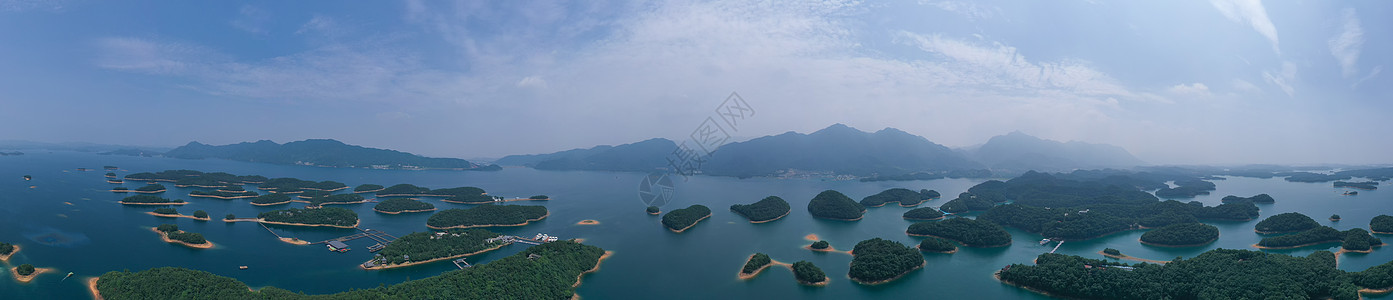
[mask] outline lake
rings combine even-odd
[[[229,213],[248,218],[265,211],[305,206],[301,203],[269,207],[251,206],[248,199],[228,200],[186,197],[194,189],[172,187],[160,196],[190,201],[177,209],[184,214],[205,209],[215,220],[208,222],[147,216],[152,207],[123,206],[116,202],[128,194],[110,193],[102,165],[118,166],[117,176],[174,169],[338,181],[353,186],[368,183],[387,185],[406,183],[432,188],[477,186],[494,195],[514,198],[542,194],[552,196],[552,201],[522,201],[509,204],[548,206],[551,216],[526,226],[487,228],[496,232],[525,236],[543,232],[566,239],[576,238],[614,252],[597,273],[586,275],[577,294],[590,299],[639,298],[788,298],[847,299],[856,298],[1049,299],[993,280],[992,273],[1007,264],[1028,262],[1054,247],[1037,245],[1042,236],[1011,229],[1014,244],[999,248],[963,248],[955,254],[924,253],[927,266],[887,285],[862,286],[846,278],[851,255],[808,251],[805,235],[816,234],[839,250],[850,250],[858,241],[878,237],[916,245],[919,239],[903,233],[911,223],[900,217],[908,209],[893,204],[869,209],[862,221],[851,222],[814,219],[806,212],[806,202],[823,190],[836,189],[856,200],[889,188],[935,189],[945,196],[923,204],[936,207],[985,179],[953,179],[889,182],[824,181],[815,179],[736,178],[699,176],[676,179],[675,201],[663,207],[664,212],[698,203],[712,208],[713,216],[683,233],[673,233],[660,225],[660,216],[647,215],[637,190],[646,173],[559,171],[507,168],[500,172],[424,171],[347,169],[276,165],[218,160],[192,160],[101,155],[71,152],[25,151],[26,155],[0,157],[0,241],[20,244],[24,249],[8,261],[9,266],[26,263],[58,270],[24,285],[10,279],[0,280],[0,298],[54,298],[77,299],[89,297],[82,279],[111,271],[177,266],[233,277],[255,287],[271,286],[314,294],[369,288],[432,276],[457,268],[449,262],[380,271],[364,271],[356,265],[373,257],[365,248],[375,243],[365,238],[348,242],[354,249],[345,253],[329,252],[322,245],[299,246],[283,243],[254,222],[226,223],[216,220]],[[1225,195],[1271,194],[1277,203],[1259,205],[1263,217],[1286,212],[1301,212],[1336,229],[1367,228],[1370,219],[1379,214],[1393,214],[1393,196],[1381,190],[1361,191],[1359,196],[1343,196],[1329,183],[1294,183],[1281,180],[1234,177],[1216,182],[1218,191],[1192,199],[1213,206]],[[1262,237],[1253,232],[1254,222],[1204,222],[1220,227],[1221,239],[1203,247],[1171,248],[1140,245],[1140,229],[1088,241],[1066,242],[1057,252],[1103,259],[1097,252],[1110,247],[1136,257],[1160,260],[1193,256],[1214,248],[1249,249]],[[751,281],[735,278],[749,254],[763,251],[779,262],[812,261],[832,278],[826,287],[799,286],[786,268],[770,268]],[[389,215],[372,212],[370,204],[338,205],[358,212],[362,228],[381,230],[397,236],[424,230],[429,213]],[[788,200],[794,211],[779,221],[754,225],[728,209],[729,205],[751,203],[772,195]],[[218,247],[202,251],[166,243],[146,228],[166,223],[178,224],[183,230],[202,234]],[[1393,260],[1393,252],[1384,247],[1367,254],[1341,255],[1339,268],[1353,272]],[[307,228],[271,226],[277,233],[316,242],[358,232],[352,229]],[[527,245],[517,244],[467,259],[479,265],[521,251]],[[1268,252],[1298,255],[1338,248],[1338,244]],[[473,207],[425,198],[440,209]],[[600,221],[600,225],[576,225],[587,218]],[[1341,214],[1343,222],[1326,221],[1331,214]],[[132,181],[123,185],[132,189],[144,184]],[[60,281],[67,272],[75,272],[74,278]]]

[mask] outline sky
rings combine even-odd
[[[1334,163],[1393,163],[1393,141],[1385,132],[1393,105],[1393,80],[1382,69],[1393,62],[1393,2],[1385,1],[837,1],[404,1],[58,1],[0,0],[0,138],[53,142],[70,141],[172,147],[195,141],[217,145],[269,139],[280,143],[317,137],[432,156],[471,158],[547,152],[663,137],[683,140],[732,93],[738,93],[755,112],[729,131],[738,138],[814,131],[838,122],[869,132],[892,126],[950,147],[969,147],[1014,130],[1059,142],[1072,140],[1120,145],[1147,162],[1159,164]]]

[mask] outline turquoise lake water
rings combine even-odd
[[[476,186],[509,198],[546,194],[555,200],[511,203],[548,206],[551,216],[527,226],[488,228],[497,232],[526,236],[542,232],[568,239],[583,238],[585,243],[616,252],[596,273],[586,275],[576,292],[588,299],[643,299],[778,298],[851,299],[857,298],[1044,299],[1048,298],[997,282],[990,277],[995,270],[1012,263],[1027,263],[1051,247],[1037,245],[1040,236],[1009,228],[1015,243],[1004,248],[963,248],[955,254],[925,253],[926,266],[892,283],[874,286],[857,285],[846,277],[851,255],[806,251],[804,235],[815,234],[843,251],[862,240],[879,237],[916,245],[919,240],[904,233],[910,223],[899,216],[909,209],[891,205],[869,209],[862,221],[851,222],[814,219],[805,211],[808,200],[825,189],[836,189],[857,200],[888,188],[935,189],[947,197],[924,204],[935,207],[983,180],[954,179],[896,182],[749,179],[697,176],[677,181],[675,201],[662,208],[666,211],[700,203],[711,208],[714,215],[681,235],[660,226],[660,217],[646,214],[637,189],[645,173],[556,171],[510,168],[495,172],[376,170],[287,166],[217,160],[191,160],[98,155],[89,153],[25,151],[26,155],[0,157],[0,241],[20,244],[23,248],[5,267],[26,263],[58,270],[24,285],[8,278],[0,280],[0,299],[88,298],[83,279],[114,270],[138,270],[175,265],[235,278],[255,287],[272,286],[313,294],[331,293],[428,277],[457,268],[448,262],[381,271],[365,271],[356,266],[372,256],[365,248],[374,243],[365,238],[347,243],[355,249],[345,253],[328,252],[321,245],[297,246],[281,242],[256,223],[226,223],[216,220],[229,213],[242,217],[303,204],[263,207],[249,205],[247,199],[227,200],[186,197],[190,189],[172,187],[160,196],[190,201],[177,209],[184,214],[205,209],[215,220],[208,222],[147,216],[152,207],[131,207],[115,203],[126,195],[107,191],[117,185],[105,183],[103,165],[119,166],[118,175],[174,169],[338,181],[349,185],[409,183],[432,188]],[[1337,229],[1366,228],[1374,215],[1393,214],[1393,195],[1383,190],[1361,191],[1359,196],[1343,196],[1329,183],[1291,183],[1279,179],[1233,178],[1217,181],[1218,191],[1192,199],[1216,206],[1225,195],[1271,194],[1278,202],[1261,206],[1263,217],[1285,212],[1301,212]],[[1057,252],[1099,258],[1102,248],[1115,248],[1131,256],[1160,260],[1193,256],[1214,248],[1250,249],[1262,237],[1252,231],[1255,222],[1204,222],[1220,227],[1220,240],[1202,247],[1172,248],[1145,246],[1136,241],[1144,231],[1129,231],[1087,241],[1067,242]],[[752,280],[738,280],[736,274],[751,253],[762,252],[781,262],[811,261],[832,277],[828,287],[799,286],[786,268],[771,268]],[[362,228],[378,229],[398,236],[424,230],[428,213],[393,215],[374,213],[370,204],[342,205],[359,213]],[[730,204],[751,203],[773,194],[792,204],[793,213],[775,222],[754,225],[727,209]],[[186,231],[201,233],[218,247],[200,251],[165,243],[146,228],[173,222]],[[1340,257],[1340,269],[1356,271],[1393,260],[1393,251],[1384,246],[1369,254],[1345,254]],[[351,234],[356,230],[271,226],[276,232],[313,242]],[[526,246],[519,244],[468,258],[471,263],[483,263],[516,253]],[[1305,255],[1318,250],[1337,250],[1338,244],[1268,252]],[[440,209],[472,207],[426,198]],[[583,219],[599,220],[601,225],[575,225]],[[1325,220],[1331,213],[1344,217],[1339,223]],[[123,185],[133,189],[143,184],[129,181]],[[77,273],[72,279],[60,281],[67,272]]]

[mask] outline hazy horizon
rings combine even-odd
[[[176,147],[192,141],[216,145],[265,140],[284,142],[321,138],[436,157],[473,158],[542,153],[636,142],[651,138],[683,139],[735,91],[757,112],[729,133],[741,140],[791,131],[809,133],[838,122],[870,133],[890,126],[956,149],[981,144],[994,136],[1019,131],[1044,139],[1117,145],[1151,164],[1393,164],[1393,139],[1377,138],[1392,107],[1393,84],[1381,72],[1390,61],[1390,3],[1220,1],[1092,3],[1088,1],[1043,3],[930,1],[882,3],[608,2],[346,2],[170,3],[0,0],[0,115],[0,139]]]

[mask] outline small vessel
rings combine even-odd
[[[28,175],[25,175],[23,176],[24,180],[28,181],[32,180],[32,176]]]
[[[1051,240],[1051,239],[1046,238],[1048,239],[1042,239],[1039,243],[1040,245],[1044,245],[1052,241]]]
[[[74,275],[74,272],[69,272],[64,278],[59,281],[62,282],[66,280],[68,278]]]
[[[240,271],[241,270],[245,270],[249,268],[248,266],[242,265],[244,266],[239,266]]]

